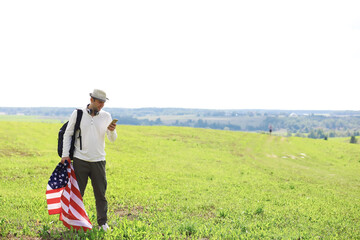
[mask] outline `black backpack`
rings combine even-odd
[[[81,131],[80,127],[80,123],[82,118],[83,112],[81,109],[77,109],[77,116],[75,125],[74,130],[74,132],[72,136],[70,149],[69,154],[70,159],[73,159],[73,156],[75,148],[75,134],[78,129],[80,131],[79,135],[80,141],[80,149],[82,149]],[[62,155],[63,145],[63,140],[64,134],[66,130],[68,124],[68,120],[60,129],[58,135],[58,154],[61,159]]]

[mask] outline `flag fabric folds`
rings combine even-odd
[[[69,164],[66,160],[65,164],[59,163],[50,177],[47,187],[46,194],[49,215],[56,214],[60,214],[60,219],[67,228],[71,229],[71,228],[79,230],[82,229],[85,231],[93,228],[85,209],[72,164]]]
[[[67,166],[70,165],[66,162],[63,164],[59,163],[56,167],[49,179],[46,192],[47,203],[48,207],[48,211],[49,215],[56,214],[60,214],[61,212],[61,204],[60,199],[64,189],[68,182]]]

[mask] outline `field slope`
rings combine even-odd
[[[90,183],[85,194],[84,201],[89,216],[96,229],[86,234],[69,232],[58,220],[58,216],[48,216],[46,206],[45,191],[48,179],[59,160],[56,151],[58,130],[62,124],[54,123],[0,121],[0,238],[55,239],[79,238],[134,239],[348,239],[360,239],[360,145],[340,142],[308,139],[291,137],[287,138],[261,134],[174,127],[151,127],[117,126],[118,138],[115,143],[106,142],[109,213],[109,221],[112,231],[105,233],[97,231],[94,200]]]

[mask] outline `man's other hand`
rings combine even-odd
[[[70,163],[71,162],[70,157],[62,157],[61,159],[61,163],[64,164],[66,160],[67,161]]]

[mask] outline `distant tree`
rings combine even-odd
[[[115,118],[119,119],[118,124],[123,125],[140,125],[141,123],[138,119],[134,118],[131,116],[125,116],[121,117],[119,116],[115,116]]]
[[[227,115],[226,114],[226,112],[222,111],[217,111],[213,113],[212,116],[218,116],[219,117]]]
[[[254,115],[254,113],[253,112],[249,112],[246,114],[250,117],[253,117]]]
[[[316,137],[316,135],[314,131],[312,129],[310,133],[308,136],[308,138],[312,138],[315,139]]]
[[[203,121],[202,119],[197,119],[199,120],[195,123],[194,127],[199,128],[204,128],[208,127],[208,125],[207,121]]]
[[[355,136],[351,136],[350,143],[356,144],[357,142],[357,140]]]
[[[156,125],[161,125],[162,123],[161,119],[159,118],[157,118],[155,122]]]
[[[317,132],[317,138],[325,138],[326,135],[325,134],[323,130],[322,129],[318,129]]]

